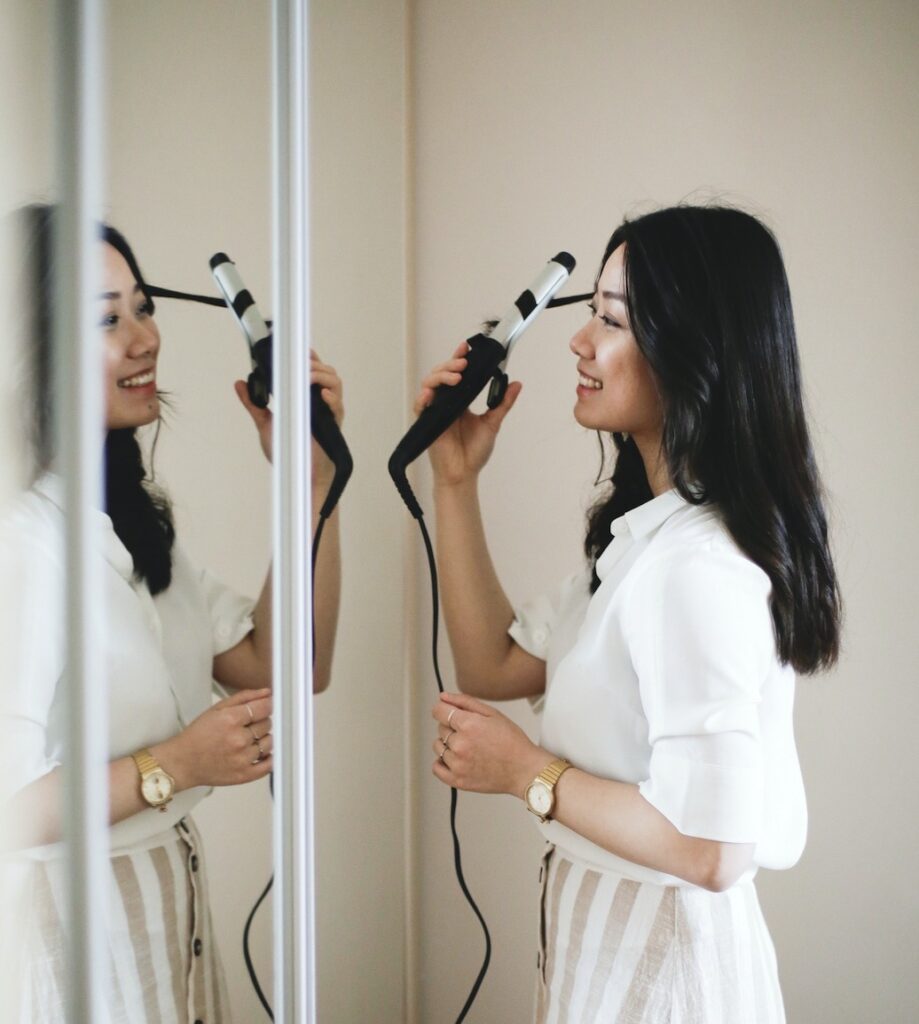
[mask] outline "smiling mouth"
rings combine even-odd
[[[578,372],[578,378],[579,386],[590,389],[596,390],[600,390],[603,386],[601,382],[585,375],[583,372]]]
[[[152,369],[118,382],[118,388],[141,388],[153,383],[155,379],[155,373]]]

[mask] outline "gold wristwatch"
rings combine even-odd
[[[571,765],[566,759],[556,759],[540,772],[527,787],[524,797],[527,808],[533,814],[542,822],[549,820],[555,805],[555,787],[560,777]]]
[[[164,812],[175,794],[175,780],[160,765],[147,748],[145,748],[131,755],[140,773],[141,794],[146,802],[152,807]]]

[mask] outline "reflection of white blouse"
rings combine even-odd
[[[212,662],[215,655],[235,646],[252,628],[252,602],[231,592],[209,574],[195,570],[177,545],[173,550],[172,583],[154,598],[145,584],[134,580],[132,557],[117,536],[109,517],[99,512],[99,535],[104,556],[102,621],[97,643],[103,659],[108,697],[107,748],[110,761],[174,736],[209,706],[212,698]],[[3,741],[0,745],[0,800],[61,765],[65,729],[62,678],[64,647],[64,590],[62,481],[48,474],[18,500],[0,525],[0,570],[4,607],[0,608],[0,649],[3,653],[0,707]],[[157,846],[185,814],[209,792],[202,787],[178,793],[164,812],[149,808],[114,825],[110,831],[112,853]],[[43,859],[60,853],[60,844],[30,850],[28,855]]]
[[[596,564],[600,588],[591,597],[587,572],[568,578],[557,593],[522,607],[509,632],[522,648],[548,663],[540,744],[594,775],[639,785],[641,794],[684,834],[721,841],[755,844],[754,865],[787,868],[798,860],[806,838],[807,812],[792,723],[795,673],[778,661],[769,606],[770,582],[766,574],[738,548],[712,505],[692,506],[672,489],[612,522],[613,539]],[[639,880],[685,885],[684,881],[625,861],[554,821],[540,826],[547,839],[590,864],[614,869]]]

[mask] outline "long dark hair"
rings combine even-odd
[[[107,431],[105,446],[105,504],[116,533],[133,558],[135,577],[145,582],[153,595],[167,589],[171,581],[172,551],[175,535],[171,506],[166,494],[149,479],[135,429],[118,429]],[[31,361],[31,437],[37,472],[50,469],[54,458],[52,344],[53,329],[54,237],[56,213],[54,206],[34,205],[23,210],[32,317],[30,345]],[[109,225],[100,225],[99,239],[112,245],[124,258],[147,300],[152,315],[154,304],[133,252],[122,234]]]
[[[779,658],[804,674],[831,666],[839,656],[842,602],[830,551],[821,485],[806,424],[791,299],[780,249],[773,234],[751,214],[721,206],[677,206],[625,221],[610,237],[600,267],[623,244],[625,294],[632,332],[658,383],[663,401],[663,452],[674,487],[688,503],[713,503],[739,547],[766,572],[772,583],[771,610]],[[612,520],[653,497],[635,440],[615,433],[616,463],[611,487],[589,511],[584,551],[594,568],[593,590],[599,585],[594,565],[609,541]]]

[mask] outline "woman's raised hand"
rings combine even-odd
[[[452,486],[475,478],[490,458],[498,431],[505,416],[514,404],[523,386],[519,381],[508,384],[505,396],[500,405],[479,415],[466,410],[428,449],[436,483]],[[451,359],[433,368],[424,379],[414,406],[416,416],[433,401],[435,389],[440,386],[451,387],[458,383],[467,364],[465,356],[470,347],[464,340],[455,350]]]
[[[320,389],[320,401],[324,401],[330,409],[337,424],[340,428],[344,419],[343,384],[334,367],[322,361],[315,351],[310,349],[310,385],[318,385]],[[314,487],[329,486],[334,476],[335,468],[331,461],[318,443],[313,439],[311,452],[312,482]]]
[[[242,690],[208,708],[176,736],[150,749],[166,771],[173,775],[179,790],[200,786],[226,786],[250,782],[262,778],[271,771],[273,743],[271,724],[272,697],[270,689],[257,690]]]

